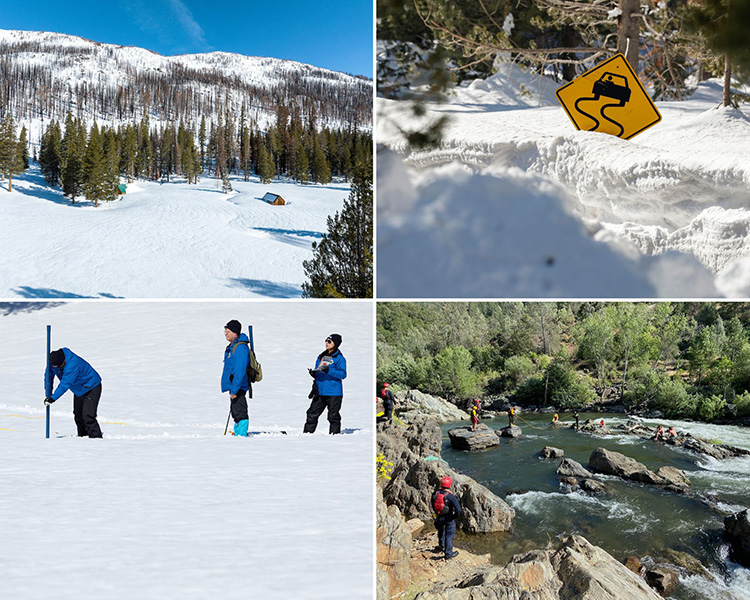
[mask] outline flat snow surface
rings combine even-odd
[[[687,101],[657,102],[663,121],[629,141],[605,134],[576,130],[553,94],[558,85],[546,78],[540,79],[506,64],[493,77],[456,88],[446,103],[427,105],[426,123],[446,115],[449,119],[440,148],[427,151],[409,151],[403,133],[420,128],[406,101],[377,99],[377,140],[386,147],[378,155],[378,294],[384,296],[451,297],[477,296],[490,297],[684,297],[747,296],[750,292],[750,124],[746,109],[717,108],[722,96],[718,79],[701,83]],[[414,258],[414,262],[403,261],[404,254]]]
[[[61,304],[17,303],[0,305],[0,378],[6,391],[0,399],[0,563],[2,567],[1,597],[14,599],[251,598],[290,599],[373,598],[374,464],[372,303],[353,302],[198,303],[194,302],[111,302],[98,300]],[[47,323],[52,325],[52,347],[67,346],[92,363],[104,380],[99,416],[105,439],[76,438],[70,391],[52,406],[52,438],[44,439],[43,376]],[[250,403],[250,438],[223,437],[229,402],[219,385],[224,347],[223,326],[231,318],[253,323],[256,349],[265,374]],[[349,362],[342,411],[344,434],[330,437],[324,415],[315,435],[301,435],[311,382],[307,371],[333,331],[343,335],[342,351]]]
[[[303,185],[280,180],[262,186],[254,176],[250,182],[232,179],[233,192],[222,194],[220,181],[206,176],[195,186],[181,179],[167,183],[137,181],[128,185],[125,197],[96,207],[81,198],[72,207],[60,190],[46,185],[35,164],[28,171],[13,180],[13,191],[8,192],[7,180],[0,184],[0,298],[116,297],[141,298],[299,297],[305,277],[302,262],[313,257],[311,245],[327,232],[326,217],[340,211],[350,191],[349,184]],[[267,191],[281,195],[289,204],[275,207],[260,200]]]

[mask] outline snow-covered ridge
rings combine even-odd
[[[11,90],[0,98],[0,110],[10,109],[18,120],[63,119],[68,110],[87,119],[131,121],[145,113],[152,119],[165,121],[182,119],[193,123],[203,114],[219,116],[227,109],[238,116],[244,105],[248,119],[254,120],[262,128],[271,123],[279,99],[288,105],[297,104],[304,120],[316,119],[317,125],[338,128],[354,125],[370,130],[372,121],[372,80],[293,61],[220,52],[164,56],[142,48],[101,43],[70,35],[58,33],[0,30],[0,78],[25,85],[24,92]]]

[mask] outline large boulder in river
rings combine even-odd
[[[735,559],[744,566],[750,568],[750,511],[747,509],[738,513],[725,517],[724,522],[725,530],[731,546]]]
[[[440,423],[444,423],[469,419],[468,414],[453,404],[439,397],[429,395],[416,390],[410,390],[406,392],[398,392],[396,396],[398,403],[398,415],[403,421],[410,422],[416,421],[420,417],[428,417]]]
[[[664,480],[669,486],[669,487],[675,491],[685,492],[690,486],[690,482],[683,471],[674,467],[668,466],[661,466],[656,471],[656,475]]]
[[[515,425],[511,425],[496,431],[497,436],[515,438],[522,436],[522,432],[521,428]]]
[[[462,427],[450,429],[448,435],[453,448],[461,450],[480,450],[499,445],[499,440],[495,432],[484,424],[478,424],[476,430],[472,431],[470,427]]]
[[[509,530],[515,513],[505,502],[486,488],[467,476],[456,473],[448,464],[437,455],[421,455],[409,448],[409,443],[417,450],[424,450],[425,446],[415,443],[421,430],[428,439],[440,430],[433,421],[422,421],[411,426],[409,431],[402,434],[391,434],[380,431],[377,440],[378,450],[394,465],[389,480],[383,489],[384,500],[389,505],[396,505],[407,519],[417,518],[431,521],[433,512],[431,498],[434,491],[439,488],[440,479],[448,474],[453,480],[452,491],[462,504],[463,511],[457,522],[459,527],[471,533],[483,533]],[[426,447],[431,447],[435,442],[429,442]]]
[[[540,455],[544,458],[564,458],[564,450],[553,447],[546,446],[541,450]]]
[[[633,459],[617,452],[607,450],[606,448],[601,447],[594,450],[589,459],[589,467],[595,471],[606,474],[618,476],[622,478],[644,483],[655,484],[666,484],[666,481],[651,471],[644,465]]]
[[[561,462],[556,471],[556,474],[566,477],[585,478],[592,478],[593,474],[582,466],[581,464],[574,460],[569,458],[565,458]]]
[[[592,545],[581,536],[569,536],[554,550],[537,550],[514,556],[505,567],[489,566],[466,578],[436,585],[433,589],[416,595],[415,600],[586,600],[660,600],[660,596],[648,586],[642,578],[628,569],[602,549]]]

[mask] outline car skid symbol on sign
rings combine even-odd
[[[661,116],[632,69],[621,53],[598,65],[557,90],[556,94],[566,112],[577,129],[582,130],[608,133],[624,139],[629,139],[660,121]]]
[[[628,87],[626,78],[612,73],[606,72],[594,83],[592,92],[593,96],[589,97],[579,98],[575,103],[575,109],[582,114],[594,121],[595,125],[588,131],[596,131],[600,125],[600,121],[594,116],[580,107],[580,104],[584,102],[599,102],[602,97],[610,98],[618,102],[604,104],[599,107],[599,116],[619,128],[618,137],[624,133],[624,128],[620,123],[604,114],[605,109],[615,107],[624,107],[630,98],[631,91]]]

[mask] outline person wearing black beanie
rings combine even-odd
[[[318,420],[324,410],[328,411],[327,416],[329,423],[329,434],[339,434],[341,430],[341,418],[340,413],[343,397],[343,386],[342,381],[347,377],[346,360],[339,348],[342,342],[342,336],[334,332],[325,339],[326,349],[317,357],[315,368],[309,370],[310,375],[315,379],[309,396],[311,403],[306,415],[306,421],[303,429],[303,433],[314,433],[317,427]]]
[[[58,386],[51,395],[45,398],[44,405],[50,405],[57,401],[68,389],[74,393],[73,411],[79,437],[102,438],[102,432],[97,420],[97,412],[102,390],[101,378],[90,364],[67,348],[61,348],[50,353],[48,357],[48,364],[45,373],[45,390],[51,390],[56,376],[59,381]]]
[[[234,420],[234,435],[244,437],[248,436],[249,418],[247,400],[248,395],[252,398],[251,387],[247,375],[247,369],[250,361],[249,352],[249,338],[241,332],[241,323],[236,320],[230,320],[225,326],[224,331],[225,339],[229,343],[224,352],[224,358],[221,382],[221,392],[229,392],[231,416]]]

